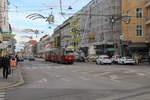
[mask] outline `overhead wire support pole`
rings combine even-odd
[[[62,7],[62,1],[60,0],[60,8],[61,14],[63,14]]]

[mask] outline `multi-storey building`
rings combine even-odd
[[[35,46],[37,43],[37,41],[35,40],[31,40],[25,43],[24,51],[24,55],[30,57],[31,56],[35,56],[36,54],[36,50]]]
[[[69,22],[71,18],[70,18],[64,22],[59,29],[60,39],[60,43],[61,41],[60,46],[63,48],[67,48],[71,46],[70,40],[71,38],[70,34],[69,34],[71,30],[70,27],[70,22]]]
[[[1,54],[3,55],[8,53],[12,53],[10,54],[14,53],[15,46],[15,42],[14,37],[16,35],[11,34],[12,32],[11,27],[8,21],[8,7],[9,3],[8,0],[0,0],[0,42],[1,40],[0,47],[0,52],[2,52]]]
[[[40,40],[37,44],[37,48],[36,46],[37,50],[37,54],[36,55],[40,57],[43,57],[44,58],[45,53],[49,52],[50,51],[52,47],[52,43],[51,38],[52,40],[51,36],[47,35],[45,35],[41,38],[40,39]]]
[[[116,19],[119,18],[121,15],[121,0],[93,0],[81,10],[81,29],[83,33],[82,36],[81,44],[79,45],[83,46],[81,48],[85,53],[89,53],[85,55],[89,55],[102,54],[106,53],[110,55],[111,55],[118,51],[118,49],[117,48],[121,31],[121,21]]]
[[[9,4],[8,0],[0,0],[0,31],[1,33],[0,34],[10,34],[11,33],[11,29],[10,25],[8,21],[8,4]]]
[[[147,10],[146,15],[146,32],[147,38],[146,39],[146,43],[149,49],[149,57],[150,55],[150,0],[146,0],[145,4],[146,12]]]
[[[145,7],[145,0],[122,0],[122,16],[126,16],[124,15],[130,16],[129,20],[131,21],[128,23],[122,21],[122,41],[126,41],[128,43],[124,45],[122,45],[122,50],[124,55],[147,55],[148,51],[147,45],[146,44],[148,35],[146,31],[146,27],[148,27],[145,25],[148,25],[148,21],[146,21],[146,17],[147,15],[146,13],[147,11]]]
[[[80,32],[81,34],[80,29],[80,16],[77,12],[76,14],[69,18],[62,24],[55,29],[54,32],[53,36],[55,37],[56,44],[58,44],[60,42],[61,49],[62,48],[69,48],[75,51],[75,52],[79,51],[79,47],[80,49],[79,44],[81,39]],[[60,38],[60,41],[59,40]]]
[[[79,12],[77,13],[71,17],[70,22],[70,31],[71,29],[70,33],[71,39],[70,38],[71,44],[71,45],[73,48],[75,52],[79,52],[80,48],[79,44],[81,40],[80,24],[81,23],[80,19],[81,15],[80,17]]]

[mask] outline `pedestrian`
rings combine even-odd
[[[134,56],[135,62],[137,64],[139,64],[139,59],[137,55]]]
[[[15,56],[16,60],[17,65],[19,60],[18,55]]]
[[[150,63],[150,57],[149,55],[148,59],[149,65]]]
[[[7,79],[8,78],[9,70],[10,63],[10,59],[8,55],[7,55],[3,57],[2,60],[3,72],[3,78]]]
[[[2,63],[2,56],[0,54],[0,68],[3,68]]]

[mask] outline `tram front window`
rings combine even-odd
[[[73,51],[66,51],[66,54],[64,55],[73,55],[74,54]]]

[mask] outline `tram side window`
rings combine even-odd
[[[73,51],[66,51],[65,54],[68,55],[73,55]]]

